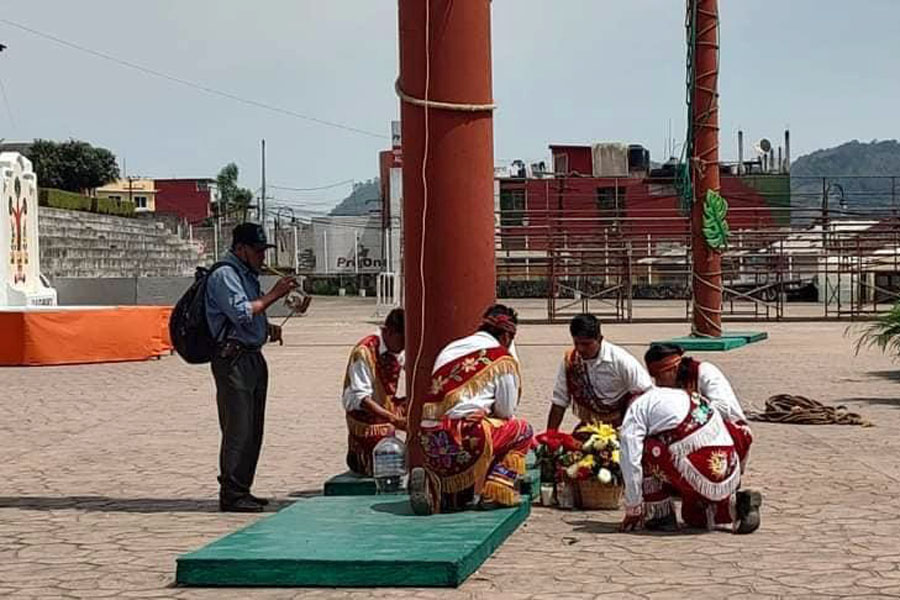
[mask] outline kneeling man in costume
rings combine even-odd
[[[528,423],[514,416],[520,396],[519,364],[509,350],[517,331],[517,314],[511,308],[498,304],[490,307],[484,315],[482,324],[477,333],[448,344],[437,357],[432,373],[432,386],[424,400],[419,438],[424,458],[424,466],[411,469],[409,485],[410,499],[415,514],[429,514],[459,510],[471,506],[486,508],[517,505],[521,500],[516,481],[525,473],[525,456],[533,444],[533,430]]]
[[[372,476],[373,451],[378,442],[385,437],[393,435],[397,429],[406,430],[406,399],[395,397],[404,359],[405,334],[404,311],[398,308],[391,311],[379,331],[362,339],[352,350],[345,373],[342,403],[345,410],[348,429],[347,465],[353,472],[361,475]]]
[[[741,472],[738,454],[721,414],[699,395],[672,388],[652,388],[634,401],[628,409],[620,432],[621,454],[621,467],[625,485],[626,514],[621,529],[626,532],[641,525],[650,530],[675,529],[676,523],[672,501],[672,494],[678,492],[682,499],[682,520],[690,527],[712,529],[717,526],[730,526],[733,532],[744,534],[754,532],[760,525],[759,507],[762,500],[760,492],[747,490],[738,491],[741,483]]]
[[[708,401],[722,416],[731,436],[740,459],[742,471],[746,466],[752,441],[752,433],[745,415],[731,384],[719,368],[707,361],[701,361],[685,355],[680,345],[664,344],[652,344],[645,354],[644,360],[651,375],[658,386],[683,389],[689,394],[697,393]]]
[[[603,338],[600,321],[592,314],[580,314],[571,319],[570,326],[573,348],[567,351],[559,368],[552,396],[551,409],[548,418],[547,430],[559,429],[567,408],[571,405],[580,421],[580,425],[603,422],[616,427],[620,427],[629,400],[644,392],[652,386],[651,378],[638,360],[625,350]]]

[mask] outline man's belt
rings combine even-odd
[[[252,353],[259,353],[262,347],[260,346],[248,345],[236,340],[228,340],[219,344],[218,344],[216,352],[217,356],[224,359],[228,359],[235,358],[241,354]]]

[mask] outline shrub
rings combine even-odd
[[[71,192],[55,189],[41,188],[38,195],[39,205],[54,208],[70,210],[91,211],[92,207],[92,199],[86,196]]]

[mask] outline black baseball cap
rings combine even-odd
[[[259,248],[274,248],[276,245],[268,243],[267,237],[264,229],[261,225],[254,223],[247,222],[237,225],[234,229],[232,235],[232,247],[243,244]]]

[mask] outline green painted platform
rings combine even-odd
[[[354,496],[375,495],[377,491],[375,479],[356,474],[350,471],[346,471],[327,480],[324,485],[324,496]],[[540,469],[536,465],[536,459],[532,451],[526,457],[527,475],[531,480],[526,491],[534,500],[540,496]]]
[[[651,343],[661,343],[676,344],[682,347],[686,351],[728,351],[753,343],[765,340],[769,335],[765,332],[733,332],[729,331],[724,333],[718,338],[699,337],[687,336],[671,338],[666,340],[657,340]]]
[[[490,511],[473,511],[420,517],[412,514],[407,496],[347,496],[343,497],[318,497],[299,501],[275,514],[177,559],[176,584],[190,586],[403,587],[456,587],[477,569],[530,514],[530,502],[515,508]]]
[[[377,492],[376,484],[374,478],[364,476],[356,474],[350,471],[346,471],[327,480],[324,485],[324,496],[356,496],[375,495]]]

